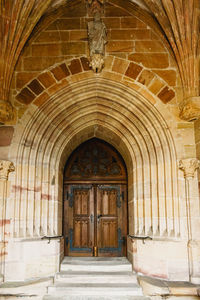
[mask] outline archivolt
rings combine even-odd
[[[97,137],[106,141],[114,146],[122,155],[126,163],[128,171],[129,233],[136,234],[151,234],[157,236],[176,235],[180,234],[179,213],[179,204],[176,159],[176,155],[172,137],[166,124],[160,114],[154,106],[134,91],[116,82],[97,77],[79,82],[66,87],[39,108],[31,104],[29,109],[17,127],[15,138],[13,142],[11,156],[16,165],[16,175],[13,183],[14,215],[14,236],[35,236],[61,234],[62,204],[62,178],[63,170],[66,160],[74,149],[83,142],[93,137]]]

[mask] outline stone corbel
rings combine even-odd
[[[0,100],[0,124],[3,124],[9,121],[13,120],[14,112],[13,108],[10,102],[2,100]]]
[[[8,179],[9,173],[15,171],[15,168],[13,163],[9,161],[1,160],[0,161],[0,180],[3,181],[7,181]]]
[[[179,161],[179,169],[180,169],[184,172],[184,176],[186,179],[193,178],[194,178],[195,171],[200,167],[200,161],[195,158],[187,158],[189,159],[184,159]]]
[[[194,121],[200,118],[200,96],[196,97],[191,97],[184,100],[180,107],[180,118],[186,121]]]

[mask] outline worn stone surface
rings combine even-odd
[[[65,64],[63,64],[59,66],[51,70],[51,71],[56,79],[59,81],[65,77],[70,75],[69,71]]]
[[[1,148],[3,146],[9,146],[11,143],[14,131],[14,128],[10,126],[4,126],[0,127],[0,144]]]
[[[126,71],[125,75],[131,78],[136,79],[139,74],[142,70],[142,67],[136,64],[132,63],[130,63]]]
[[[172,89],[171,91],[168,87],[166,87],[162,89],[158,95],[159,98],[165,103],[169,102],[171,100],[175,97],[175,93]]]
[[[17,100],[22,103],[27,105],[30,104],[35,97],[35,96],[28,88],[24,88],[16,97]]]

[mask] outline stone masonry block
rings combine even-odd
[[[126,71],[125,75],[131,78],[136,79],[140,72],[142,71],[142,67],[136,64],[131,62],[128,67]]]
[[[107,45],[106,46],[106,51],[109,52],[132,52],[134,47],[134,42],[132,41],[109,41]]]
[[[89,71],[90,69],[89,63],[90,65],[90,63],[88,59],[89,58],[83,57],[80,58],[82,65],[84,71]]]
[[[106,3],[105,10],[105,16],[112,17],[130,16],[129,12],[122,9],[118,7],[112,5],[108,3]]]
[[[80,29],[80,18],[62,18],[58,20],[57,20],[48,27],[47,30],[67,30]]]
[[[67,43],[63,43],[62,46],[62,54],[65,55],[75,55],[86,54],[86,42],[71,42]]]
[[[151,84],[150,83],[149,89],[152,93],[156,95],[161,89],[162,88],[164,87],[164,84],[160,79],[156,78],[156,80],[155,78]]]
[[[112,71],[117,72],[123,74],[124,74],[127,69],[129,62],[125,60],[117,58],[115,58],[112,69]]]
[[[162,102],[166,104],[167,103],[172,100],[175,96],[175,92],[167,87],[166,87],[165,88],[164,87],[158,95],[158,96],[162,101]]]
[[[111,30],[110,35],[110,39],[113,40],[140,40],[149,39],[150,37],[150,30],[148,29],[117,29],[119,30],[113,29],[115,30]]]
[[[16,75],[16,87],[20,89],[25,86],[28,82],[37,76],[39,74],[36,72],[18,72]]]
[[[40,74],[38,78],[38,79],[42,84],[45,88],[47,88],[54,84],[56,82],[54,78],[53,77],[50,72],[47,72]]]
[[[51,44],[38,44],[32,45],[32,56],[40,57],[45,56],[59,56],[61,53],[61,48],[60,44],[56,43],[58,44],[49,43]]]
[[[146,24],[141,21],[135,17],[122,17],[121,20],[121,28],[147,28]]]
[[[37,95],[38,95],[42,93],[44,89],[37,79],[35,79],[27,86]]]
[[[81,64],[80,63],[79,59],[74,59],[73,61],[72,59],[70,66],[69,64],[69,68],[72,74],[76,74],[82,72]]]
[[[27,105],[31,103],[35,97],[35,96],[28,88],[24,88],[16,97],[16,98],[19,102]]]
[[[66,65],[64,63],[62,64],[59,66],[58,66],[51,70],[51,71],[56,79],[59,81],[64,78],[70,75],[70,73]]]
[[[145,67],[150,68],[166,68],[170,65],[169,64],[168,54],[162,53],[134,53],[129,55],[128,59],[139,63],[142,63]]]
[[[158,41],[136,41],[135,44],[135,52],[154,52],[152,53],[161,52],[166,52],[166,51],[162,43]]]
[[[140,74],[138,81],[139,82],[144,85],[148,86],[150,82],[151,82],[154,77],[154,74],[150,71],[146,70],[142,70],[144,71]]]

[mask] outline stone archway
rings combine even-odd
[[[22,134],[15,136],[11,150],[11,158],[16,166],[16,174],[13,180],[13,237],[18,238],[36,238],[48,235],[60,235],[62,231],[62,177],[64,165],[71,152],[79,145],[90,138],[95,137],[105,140],[116,148],[123,157],[127,165],[128,179],[128,187],[129,233],[135,235],[151,235],[159,240],[156,245],[161,249],[166,247],[165,241],[166,237],[180,237],[181,226],[180,222],[176,152],[171,134],[166,123],[156,108],[143,97],[128,87],[110,80],[96,77],[75,83],[65,87],[46,102],[38,108],[32,104],[16,130]],[[151,265],[141,260],[140,253],[135,255],[130,241],[128,248],[128,258],[133,261],[135,270],[160,276],[159,263],[160,257],[154,257],[154,264],[158,265],[157,271],[150,271]],[[162,277],[166,278],[171,271],[169,267]],[[155,247],[155,241],[150,246]],[[169,247],[174,248],[173,242]]]
[[[63,207],[63,231],[65,256],[93,256],[110,257],[127,256],[127,176],[126,167],[123,159],[117,151],[107,143],[96,138],[92,138],[79,146],[70,156],[64,168]]]

